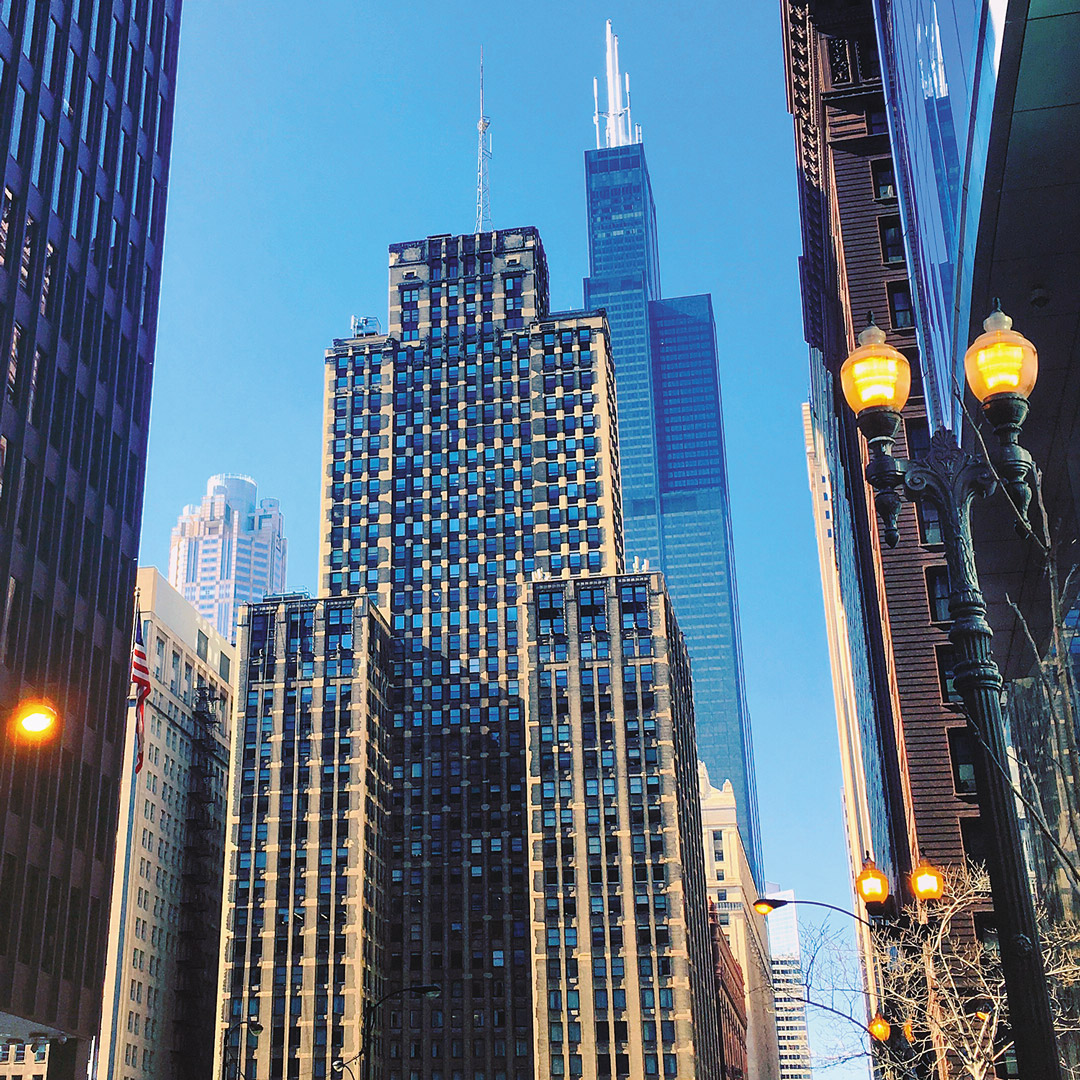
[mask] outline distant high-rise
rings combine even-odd
[[[781,1080],[811,1080],[811,1063],[806,1014],[807,989],[802,964],[795,893],[791,890],[780,890],[778,886],[766,885],[767,896],[787,901],[788,905],[769,914],[768,925]]]
[[[139,598],[151,686],[145,707],[143,767],[135,774],[134,702],[130,706],[116,862],[114,869],[102,1024],[98,1043],[96,1076],[102,1080],[148,1075],[166,1080],[206,1079],[210,1074],[217,1031],[214,1019],[223,878],[234,651],[228,642],[151,567],[138,569]]]
[[[201,504],[185,506],[171,536],[169,578],[171,584],[230,641],[235,641],[237,616],[241,605],[284,590],[286,584],[287,550],[283,517],[278,499],[259,499],[256,481],[246,476],[223,474],[210,477]]]
[[[772,985],[772,969],[765,918],[752,907],[759,893],[751,872],[738,825],[735,792],[728,780],[718,789],[711,784],[706,767],[702,764],[699,769],[702,832],[709,896],[715,906],[716,914],[744,976],[746,1020],[747,1077],[756,1080],[780,1080],[780,1066]]]
[[[663,570],[692,657],[699,754],[718,781],[730,780],[735,791],[743,840],[755,879],[763,881],[759,820],[750,718],[746,700],[723,430],[719,367],[711,297],[704,295],[661,300],[655,205],[640,133],[630,122],[628,87],[618,69],[618,43],[608,23],[607,112],[597,116],[597,148],[585,154],[590,273],[584,283],[585,305],[606,310],[617,371],[626,553],[629,559],[646,559]]]
[[[125,710],[170,150],[181,0],[14,0],[0,4],[0,369],[0,785],[0,1033],[14,1038],[67,1036],[49,1055],[50,1076],[81,1072],[89,1039],[98,1031]],[[8,722],[18,702],[33,696],[49,697],[60,715],[60,733],[43,749],[28,750],[9,741]]]

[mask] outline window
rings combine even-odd
[[[925,457],[930,448],[930,434],[927,419],[920,417],[904,418],[904,425],[907,453],[909,457],[916,460]]]
[[[954,671],[955,659],[953,646],[949,644],[936,646],[936,657],[942,701],[947,704],[957,704],[962,702],[962,698],[956,690],[954,683]]]
[[[899,282],[890,282],[887,286],[891,321],[892,327],[897,330],[914,328],[914,315],[909,284],[905,281]]]
[[[981,817],[965,817],[960,819],[960,828],[963,848],[968,859],[976,863],[985,863],[987,852],[987,839],[986,830]]]
[[[888,129],[886,113],[883,109],[872,109],[867,110],[866,116],[867,134],[888,134]]]
[[[874,193],[877,200],[896,199],[894,166],[891,158],[882,158],[871,161],[871,169]]]
[[[900,220],[899,216],[890,216],[880,218],[878,223],[882,255],[882,261],[887,264],[902,264],[904,260],[904,246]]]
[[[955,792],[959,795],[976,795],[975,767],[974,763],[975,743],[971,730],[967,726],[950,728],[947,731]]]
[[[942,545],[943,539],[939,510],[928,500],[924,500],[916,506],[921,541],[925,546]]]
[[[947,567],[943,565],[926,567],[925,573],[928,602],[931,621],[937,623],[947,623],[951,621],[949,606],[949,584]]]

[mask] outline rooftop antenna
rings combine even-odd
[[[598,82],[594,77],[594,122],[597,148],[601,148],[600,131],[600,118],[605,119],[604,147],[618,147],[641,141],[640,126],[635,127],[631,120],[629,75],[620,71],[618,51],[618,37],[613,33],[611,20],[606,21],[606,80],[607,108],[604,113],[599,110]]]
[[[489,167],[492,150],[491,145],[491,137],[488,131],[490,121],[484,110],[483,51],[481,46],[480,63],[480,116],[477,124],[478,138],[476,218],[474,231],[478,233],[489,231],[491,227],[489,177]]]

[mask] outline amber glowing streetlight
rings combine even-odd
[[[873,1038],[878,1041],[883,1043],[889,1040],[891,1033],[891,1026],[887,1020],[878,1012],[871,1020],[868,1026],[868,1030]]]
[[[913,894],[918,900],[940,900],[944,893],[945,883],[944,876],[940,870],[928,863],[922,863],[911,875],[910,881]]]
[[[965,354],[965,376],[972,393],[983,404],[996,395],[1010,394],[1028,398],[1035,384],[1038,372],[1038,357],[1034,345],[1020,333],[1012,329],[1012,319],[1002,311],[998,300],[996,308],[983,323],[984,333],[977,337]]]
[[[889,893],[888,877],[875,865],[873,859],[867,857],[862,870],[856,879],[856,889],[865,904],[882,904],[888,899]]]
[[[56,709],[47,701],[42,698],[24,702],[16,709],[11,728],[13,735],[21,741],[35,743],[46,742],[55,735],[59,724],[59,718]]]
[[[854,412],[859,415],[868,409],[886,409],[899,412],[907,402],[911,383],[910,366],[906,357],[896,349],[886,343],[886,333],[874,323],[871,312],[868,325],[858,337],[859,345],[845,360],[840,373],[842,389],[846,400]]]

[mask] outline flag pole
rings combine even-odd
[[[123,762],[127,762],[128,746],[132,747],[132,769],[123,768],[122,775],[126,781],[130,777],[130,789],[128,805],[123,877],[121,882],[120,911],[116,957],[116,967],[111,1029],[108,1041],[109,1056],[106,1065],[105,1080],[113,1080],[118,1036],[120,1029],[120,1008],[123,980],[125,970],[123,961],[126,954],[126,928],[129,885],[138,774],[133,771],[137,751],[124,723],[124,753]],[[141,619],[140,590],[137,583],[134,592],[134,614],[129,651],[129,678],[128,691],[125,695],[125,721],[128,713],[131,687],[131,661],[134,651],[137,631]],[[99,1042],[94,1051],[95,1056],[101,1052],[102,1046]],[[97,1061],[92,1064],[93,1073],[97,1074]]]

